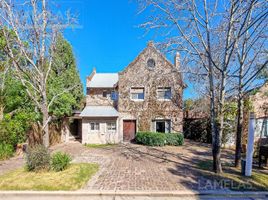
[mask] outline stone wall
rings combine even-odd
[[[259,89],[255,94],[250,97],[250,99],[252,103],[256,118],[259,118],[268,117],[268,83],[267,83]]]
[[[113,91],[117,89],[109,88],[91,88],[87,90],[86,105],[89,106],[112,106],[116,107],[117,106],[117,102],[112,100],[110,96],[108,95],[107,97],[103,97],[103,92],[105,91],[110,94],[111,94],[112,90]]]
[[[139,131],[151,130],[151,121],[157,119],[167,119],[171,120],[171,132],[181,132],[182,130],[183,117],[182,104],[182,95],[183,85],[181,75],[178,71],[179,66],[175,67],[161,54],[157,51],[153,45],[149,43],[149,46],[123,71],[119,73],[119,80],[118,89],[119,93],[118,108],[120,115],[130,115],[137,120],[137,127]],[[145,93],[144,101],[136,101],[130,99],[130,93],[131,87],[144,87]],[[172,96],[171,100],[157,100],[157,87],[171,87]],[[147,62],[150,59],[154,59],[155,63],[155,67],[151,68],[148,67]]]

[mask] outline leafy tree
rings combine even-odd
[[[57,96],[50,108],[49,112],[54,116],[58,118],[61,118],[65,116],[69,116],[74,109],[78,109],[83,98],[83,92],[82,85],[79,74],[77,70],[75,58],[70,43],[64,39],[63,35],[59,35],[56,42],[56,48],[55,53],[53,56],[54,63],[52,67],[51,75],[48,80],[48,97],[51,102],[53,97]],[[62,93],[65,88],[71,88],[75,88],[70,92],[66,92]]]
[[[2,102],[4,106],[3,117],[2,121],[0,123],[0,143],[12,144],[15,148],[16,144],[25,142],[27,138],[27,131],[31,128],[31,124],[37,121],[40,117],[39,112],[35,112],[35,108],[32,103],[28,96],[25,92],[25,90],[18,79],[14,79],[14,75],[12,70],[10,70],[5,79],[5,90],[3,91],[5,95]]]
[[[17,76],[31,100],[42,114],[42,118],[39,122],[42,133],[43,144],[47,147],[49,144],[49,124],[52,118],[49,112],[54,102],[61,94],[70,92],[73,88],[65,88],[60,94],[50,97],[51,101],[49,101],[48,93],[48,79],[50,78],[52,69],[53,61],[53,56],[55,52],[55,44],[57,36],[67,27],[76,23],[76,20],[70,12],[66,12],[66,16],[61,15],[54,10],[48,0],[23,1],[23,4],[13,0],[1,0],[0,3],[1,10],[0,21],[1,26],[9,27],[15,35],[15,37],[10,37],[9,30],[3,29],[4,38],[7,45],[7,54],[12,63]],[[14,42],[15,42],[19,57],[14,54],[12,49]],[[28,14],[24,14],[26,10]],[[23,57],[23,63],[21,60]]]

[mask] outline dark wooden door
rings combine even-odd
[[[136,121],[134,120],[124,120],[123,123],[123,140],[126,141],[131,141],[135,138],[136,130]]]

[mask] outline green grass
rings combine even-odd
[[[29,172],[22,168],[8,173],[0,176],[0,190],[28,190],[47,191],[66,190],[64,191],[73,190],[77,190],[84,186],[91,177],[98,171],[99,167],[97,164],[82,163],[78,164],[71,164],[66,170],[58,172],[51,171],[47,172]]]
[[[215,174],[212,169],[212,164],[214,163],[210,160],[204,160],[197,163],[197,167],[202,176],[203,176],[208,179],[213,180],[221,181],[222,180],[229,180],[232,184],[233,185],[229,185],[229,189],[234,190],[251,190],[255,191],[264,190],[268,191],[268,174],[266,169],[266,171],[257,169],[253,169],[251,177],[248,177],[242,176],[240,167],[239,169],[231,166],[230,164],[226,163],[223,164],[223,173],[219,174]]]
[[[86,147],[91,148],[100,148],[113,147],[117,145],[118,144],[85,144]]]
[[[14,150],[13,146],[8,144],[4,144],[0,143],[0,161],[3,160],[4,160],[8,159],[14,155]]]

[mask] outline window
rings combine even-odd
[[[118,99],[118,92],[114,91],[112,91],[111,95],[111,99],[115,101],[119,100]]]
[[[147,64],[148,68],[153,69],[155,66],[155,60],[153,59],[149,59],[147,62]]]
[[[107,98],[107,91],[103,91],[103,97],[106,98]]]
[[[111,94],[111,92],[109,91],[104,90],[102,96],[105,98],[110,98]]]
[[[260,119],[256,119],[255,135],[256,137],[260,137],[261,136],[263,138],[268,137],[268,118],[258,118]]]
[[[171,98],[171,89],[170,87],[168,88],[158,88],[157,91],[157,98],[163,100],[170,100]]]
[[[98,131],[100,128],[99,123],[95,122],[91,122],[93,123],[90,123],[90,130],[93,131]]]
[[[108,122],[107,125],[107,130],[110,131],[116,131],[116,122]]]
[[[144,88],[131,88],[131,99],[134,100],[144,100]]]
[[[163,133],[170,133],[170,131],[171,121],[169,120],[157,120],[153,121],[153,131]]]

